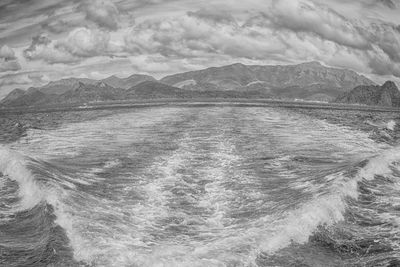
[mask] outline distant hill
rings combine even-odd
[[[126,94],[126,99],[147,99],[178,98],[187,98],[191,99],[196,98],[264,98],[268,96],[263,95],[255,91],[239,92],[241,91],[227,90],[223,91],[219,90],[209,90],[193,91],[171,86],[158,82],[147,81],[140,84],[129,89]]]
[[[8,94],[0,103],[1,105],[6,106],[18,106],[16,107],[25,106],[39,105],[42,104],[49,103],[49,100],[53,98],[53,95],[49,94],[46,94],[35,88],[32,87],[25,91],[20,89],[15,89]]]
[[[134,86],[127,90],[126,95],[128,99],[134,99],[136,98],[141,99],[174,98],[180,98],[185,96],[186,91],[179,88],[167,85],[159,82],[151,81],[146,81]]]
[[[83,103],[93,101],[102,101],[119,100],[124,98],[125,89],[115,88],[103,82],[99,82],[95,84],[89,84],[79,83],[78,87],[68,91],[54,99],[52,102],[63,103]]]
[[[121,78],[117,77],[114,75],[102,80],[102,82],[103,82],[113,87],[118,88],[128,89],[143,82],[148,81],[156,81],[156,79],[151,76],[147,75],[135,74],[125,78]]]
[[[375,83],[365,77],[350,70],[332,68],[326,67],[317,62],[309,62],[296,65],[261,66],[253,65],[236,64],[220,67],[214,67],[202,70],[182,73],[168,76],[160,80],[163,83],[189,90],[216,90],[257,91],[265,95],[275,98],[296,99],[294,98],[317,100],[321,98],[324,100],[332,100],[342,93],[351,89],[359,85],[374,85]]]
[[[98,80],[96,80],[85,78],[67,78],[62,80],[53,81],[41,87],[36,88],[41,92],[48,94],[54,94],[59,95],[63,94],[69,90],[79,88],[80,84],[93,85],[99,82]],[[150,76],[146,75],[135,74],[125,78],[120,78],[114,75],[100,81],[103,82],[115,88],[120,88],[127,89],[140,83],[144,81],[155,81],[156,79]]]
[[[23,96],[27,91],[18,88],[13,90],[10,93],[2,99],[0,103],[4,105],[11,103],[17,99]]]
[[[1,105],[10,107],[33,106],[39,106],[63,104],[78,104],[93,101],[101,101],[120,100],[124,98],[125,89],[118,88],[114,88],[102,82],[98,82],[95,84],[85,84],[79,81],[77,85],[61,94],[58,91],[57,94],[47,94],[36,88],[31,88],[26,91],[14,90],[0,102]]]
[[[37,89],[43,93],[48,94],[55,94],[60,95],[68,91],[69,90],[74,89],[78,87],[80,83],[87,84],[93,84],[98,82],[98,81],[90,79],[84,78],[68,78],[66,79],[62,79],[57,81],[53,81],[49,83],[48,84],[38,88]]]
[[[373,86],[375,85],[366,86],[364,85],[355,87],[354,89],[348,92],[343,94],[336,99],[335,102],[344,103],[360,104],[371,105],[385,106],[396,107],[400,107],[400,92],[395,83],[391,81],[387,81],[381,86]]]

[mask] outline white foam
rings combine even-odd
[[[397,147],[383,152],[379,155],[370,159],[366,165],[358,171],[356,176],[348,179],[344,177],[341,173],[335,174],[334,183],[329,193],[315,198],[309,202],[294,210],[289,212],[281,219],[277,220],[274,224],[276,228],[273,235],[266,238],[261,244],[260,249],[265,252],[272,253],[291,244],[292,242],[301,244],[307,242],[310,236],[320,225],[332,225],[342,220],[346,207],[345,197],[358,198],[358,188],[357,183],[363,179],[372,180],[377,175],[383,175],[387,176],[392,174],[393,162],[400,161],[400,149]]]
[[[396,148],[389,149],[383,152],[377,156],[370,159],[366,165],[359,171],[358,175],[358,179],[365,179],[370,180],[374,179],[375,175],[391,175],[392,171],[391,168],[396,167],[392,164],[395,162],[400,161],[400,147],[394,147]]]
[[[121,161],[118,159],[114,159],[112,160],[106,161],[104,164],[104,168],[107,169],[113,168],[121,164]]]
[[[270,236],[264,236],[264,240],[260,243],[260,249],[265,252],[272,253],[289,245],[292,243],[297,243],[301,244],[307,242],[311,234],[321,225],[325,225],[329,226],[344,219],[343,215],[346,208],[346,204],[344,198],[347,195],[346,192],[337,191],[335,192],[321,197],[317,197],[293,211],[288,212],[284,218],[277,220],[273,223],[275,228],[272,232],[276,232]],[[353,188],[351,193],[358,189],[354,183],[350,183],[346,185]]]
[[[386,128],[392,131],[394,131],[395,125],[396,127],[396,122],[393,120],[389,120],[391,121],[387,122],[387,124]]]
[[[18,193],[21,200],[17,209],[21,209],[23,210],[32,208],[40,202],[43,198],[44,194],[40,185],[36,182],[34,177],[32,173],[27,169],[25,160],[24,160],[23,156],[3,146],[0,146],[0,172],[8,178],[17,182],[19,187]]]

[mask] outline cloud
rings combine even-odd
[[[21,69],[21,68],[20,64],[16,61],[5,61],[0,59],[0,72],[11,71],[16,71]]]
[[[13,50],[9,47],[6,45],[5,45],[0,48],[0,58],[2,58],[6,60],[11,60],[15,59],[15,54]]]
[[[396,4],[391,0],[379,0],[375,1],[377,2],[392,9],[396,8]]]
[[[67,51],[61,47],[58,46],[58,42],[51,40],[48,36],[44,34],[40,34],[40,35],[33,37],[30,46],[24,50],[23,54],[26,59],[31,60],[42,60],[46,62],[51,64],[56,63],[72,63],[77,61],[78,59],[72,55]]]
[[[86,28],[77,28],[69,33],[68,37],[64,41],[60,41],[57,46],[58,48],[68,52],[73,56],[78,57],[91,57],[99,55],[106,55],[108,52],[108,47],[110,39],[109,34],[98,30],[93,30]]]
[[[134,55],[147,54],[159,54],[170,58],[195,57],[206,57],[210,58],[218,54],[225,54],[231,56],[254,58],[265,58],[269,55],[285,51],[285,45],[280,41],[278,36],[272,31],[264,28],[259,31],[241,27],[235,23],[226,23],[226,21],[213,20],[193,15],[195,13],[189,13],[185,15],[168,19],[157,19],[147,20],[142,23],[135,25],[131,31],[125,38],[125,42],[126,50]]]
[[[82,4],[81,8],[86,14],[86,18],[91,21],[95,22],[99,26],[111,30],[117,30],[118,28],[119,14],[119,10],[113,2],[106,0],[95,0],[91,1],[87,1]]]
[[[13,49],[9,47],[6,45],[5,45],[0,48],[0,72],[12,71],[16,71],[21,69],[21,67],[16,58]]]
[[[85,58],[103,55],[107,54],[110,39],[107,33],[97,30],[85,28],[77,28],[70,32],[66,38],[59,40],[51,40],[47,35],[43,34],[33,37],[31,44],[28,48],[24,50],[24,56],[29,60],[42,60],[50,64],[59,63],[75,63],[80,61]]]
[[[237,23],[234,17],[228,12],[224,10],[213,9],[207,8],[208,9],[204,8],[197,11],[193,12],[190,12],[192,11],[187,12],[188,16],[192,16],[203,20],[206,20],[217,23],[223,23],[228,24],[230,23],[237,24]]]
[[[48,83],[50,80],[48,76],[40,73],[32,73],[27,75],[30,80],[32,81],[33,85],[43,85],[44,83]]]
[[[386,24],[380,24],[374,23],[364,30],[367,32],[365,33],[368,37],[371,43],[377,44],[383,52],[387,54],[390,59],[395,62],[400,62],[400,33],[397,28],[397,25],[390,24],[384,23]]]
[[[392,61],[388,55],[381,49],[377,46],[375,46],[373,51],[368,52],[367,56],[369,57],[369,66],[374,74],[383,75],[389,75],[387,74],[393,75],[397,77],[400,77],[400,64]]]
[[[67,32],[74,28],[86,26],[85,15],[76,11],[75,9],[74,9],[64,14],[55,14],[51,16],[45,21],[41,24],[42,29],[43,29],[52,33],[60,34],[61,33]]]
[[[369,43],[358,29],[358,27],[349,20],[332,9],[322,5],[320,5],[310,1],[300,0],[274,0],[271,5],[269,11],[262,14],[266,21],[265,26],[273,27],[278,30],[285,29],[297,32],[304,32],[316,35],[323,39],[329,40],[345,46],[348,46],[361,49],[365,49],[369,47]]]

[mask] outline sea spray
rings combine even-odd
[[[33,175],[26,166],[26,161],[22,155],[3,146],[0,146],[0,172],[4,175],[3,179],[6,177],[17,182],[19,187],[19,193],[20,201],[18,209],[21,210],[33,208],[36,205],[43,200],[44,196],[43,191],[41,187],[35,180]]]
[[[357,183],[363,179],[372,180],[378,175],[390,176],[393,172],[393,168],[397,168],[394,163],[400,162],[400,147],[396,147],[382,152],[378,155],[369,159],[366,165],[358,170],[355,177],[345,177],[344,173],[336,173],[335,184],[332,188],[330,193],[316,198],[297,209],[289,212],[285,218],[275,224],[280,226],[277,228],[278,234],[268,237],[260,246],[261,250],[268,253],[272,253],[289,245],[294,242],[301,244],[308,242],[309,238],[320,225],[330,226],[344,219],[344,214],[347,208],[346,199],[348,197],[355,199],[359,196]],[[355,168],[355,166],[350,167]]]
[[[391,121],[387,122],[387,124],[386,128],[392,131],[394,131],[396,124],[397,123],[393,120],[389,120]]]

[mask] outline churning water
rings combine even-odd
[[[0,266],[301,266],[399,266],[400,184],[400,149],[372,141],[367,134],[280,109],[240,107],[160,107],[133,110],[84,122],[66,123],[53,130],[30,129],[26,136],[13,143],[0,146]]]

